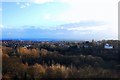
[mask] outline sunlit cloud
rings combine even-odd
[[[25,8],[26,6],[25,5],[21,5],[20,8]]]
[[[30,6],[32,4],[29,2],[19,2],[15,3],[19,6],[21,7],[19,8],[25,8]]]
[[[21,3],[19,2],[15,3],[18,5]]]
[[[26,6],[30,6],[30,3],[25,3]]]
[[[71,28],[67,28],[67,30],[78,31],[83,31],[81,30],[86,31],[84,30],[89,31],[100,31],[108,29],[104,26],[102,26],[96,27],[98,26],[94,26],[92,27],[85,27],[87,28],[83,27],[77,27],[73,28],[75,27]]]
[[[4,28],[4,26],[2,25],[0,25],[0,28]]]
[[[54,0],[31,0],[31,2],[38,4],[42,4],[52,2],[54,2]]]

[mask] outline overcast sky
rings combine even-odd
[[[46,38],[75,39],[117,39],[118,37],[118,1],[120,0],[30,0],[18,0],[16,1],[14,0],[10,2],[9,0],[3,0],[2,4],[2,8],[0,8],[0,12],[2,12],[2,23],[0,23],[0,26],[3,30],[3,38]],[[35,37],[31,36],[30,33],[35,33],[33,34],[37,36]],[[29,29],[30,31],[27,30]],[[1,13],[0,15],[1,17]]]

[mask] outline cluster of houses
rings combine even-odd
[[[107,43],[105,44],[104,44],[103,48],[106,49],[113,49],[114,48],[113,45]],[[92,48],[94,46],[90,45],[88,44],[90,43],[86,43],[81,46],[84,46],[84,48],[88,48],[91,47]],[[66,47],[70,47],[72,45],[67,45],[64,43],[59,43],[58,47],[59,46]],[[30,45],[24,45],[24,49],[26,47],[27,48],[32,46]],[[50,44],[49,42],[50,46],[55,47],[55,44],[50,43],[52,44]],[[80,45],[77,45],[78,48],[80,48]],[[98,43],[97,45],[99,45]]]
[[[65,41],[67,42],[63,41],[65,42],[53,42],[55,43],[51,42],[36,42],[38,45],[38,46],[44,44],[49,45],[53,47],[57,46],[64,47],[68,47],[68,49],[71,45],[72,46],[76,45],[78,49],[79,48],[82,46],[85,48],[87,48],[91,47],[92,48],[93,47],[91,43],[98,45],[99,45],[103,44],[99,41],[95,42],[97,41],[88,42],[90,41],[82,42],[69,42]],[[8,44],[11,43],[11,41],[3,41],[2,43],[5,45],[13,45],[15,49],[17,43],[18,46],[19,45],[23,46],[24,48],[28,48],[32,46],[32,44],[35,44],[35,43],[35,42],[29,42],[28,43],[23,41],[22,43],[18,41],[17,42],[13,41],[12,42],[12,43],[16,43],[15,45],[13,44]],[[114,48],[113,45],[109,44],[110,43],[105,42],[103,48],[106,49],[113,49]]]

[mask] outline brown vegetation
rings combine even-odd
[[[53,43],[55,42],[49,43],[31,43],[33,44],[29,47],[23,47],[24,44],[28,42],[26,42],[21,44],[19,43],[21,42],[16,42],[20,44],[17,46],[18,47],[10,46],[8,48],[8,44],[3,44],[2,51],[2,68],[3,66],[2,73],[3,79],[9,79],[14,80],[12,79],[19,80],[31,80],[45,78],[120,78],[120,69],[119,64],[120,66],[119,60],[118,62],[119,55],[117,52],[117,46],[115,46],[115,45],[117,42],[108,41],[113,44],[114,44],[115,48],[116,49],[110,50],[106,50],[101,47],[104,43],[96,47],[96,46],[95,42],[94,44],[90,43],[90,45],[94,45],[94,47],[89,47],[87,48],[79,46],[85,44],[85,43],[81,44],[73,43],[64,42],[64,46],[62,47],[58,45],[62,43]],[[8,41],[9,45],[11,42]]]

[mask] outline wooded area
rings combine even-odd
[[[0,48],[2,51],[2,72],[3,80],[6,79],[14,80],[12,79],[18,80],[22,80],[20,79],[27,80],[39,80],[45,78],[120,78],[120,64],[119,59],[120,61],[120,57],[119,50],[120,52],[119,44],[120,46],[120,41],[114,40],[90,41],[92,42],[86,41],[27,41],[9,40],[5,40],[3,41],[2,42],[2,47]],[[107,43],[113,45],[113,49],[105,49],[104,46]]]

